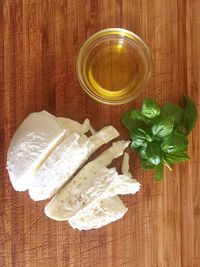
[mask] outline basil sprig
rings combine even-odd
[[[164,166],[167,166],[171,170],[170,164],[171,165],[191,159],[185,152],[188,147],[188,136],[197,121],[197,110],[193,102],[187,97],[185,97],[187,102],[185,107],[183,108],[176,104],[171,103],[167,103],[161,108],[157,102],[151,99],[145,99],[140,110],[131,109],[123,114],[122,121],[125,126],[129,131],[129,134],[132,141],[131,146],[132,149],[137,152],[140,158],[143,169],[155,169],[155,181],[160,181],[163,175]]]

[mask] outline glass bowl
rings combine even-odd
[[[142,39],[135,34],[125,29],[117,28],[109,28],[100,31],[88,38],[82,46],[78,54],[77,67],[77,76],[80,83],[86,93],[96,100],[103,103],[114,105],[127,103],[135,98],[142,93],[151,75],[151,67],[152,69],[151,56],[147,46]]]

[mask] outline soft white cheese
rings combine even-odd
[[[96,229],[122,218],[127,211],[128,210],[118,196],[114,197],[97,201],[91,204],[88,208],[83,210],[79,212],[73,217],[69,219],[69,223],[74,229],[83,230]]]
[[[140,184],[134,179],[129,171],[128,154],[124,153],[124,158],[122,166],[122,174],[118,174],[115,168],[107,168],[114,158],[120,157],[130,142],[124,141],[120,141],[113,143],[111,147],[100,154],[97,158],[86,165],[78,172],[73,179],[69,180],[84,164],[93,152],[95,152],[99,147],[115,138],[119,135],[118,131],[112,126],[105,127],[98,132],[95,132],[87,118],[82,124],[72,120],[64,118],[57,118],[45,111],[36,113],[32,113],[24,120],[15,133],[10,144],[7,157],[7,166],[11,182],[15,190],[22,191],[29,189],[29,193],[32,199],[37,200],[42,200],[48,198],[57,193],[45,207],[45,212],[48,217],[57,220],[68,220],[72,227],[81,230],[86,230],[98,228],[117,220],[123,217],[127,210],[118,196],[118,194],[135,194],[140,188]],[[84,134],[89,131],[93,134],[89,138]]]
[[[69,128],[72,133],[75,132],[80,134],[84,134],[88,132],[90,129],[91,128],[89,119],[87,119],[82,123],[84,124],[81,124],[76,121],[72,120],[68,118],[61,117],[57,117],[59,118],[56,118],[58,123],[63,127],[61,128],[64,128],[68,130]]]
[[[29,185],[32,180],[35,173],[41,164],[46,158],[49,154],[56,146],[62,139],[67,130],[63,129],[58,123],[55,117],[47,112],[45,111],[40,112],[31,114],[23,121],[14,134],[9,147],[7,157],[7,166],[9,174],[10,179],[13,186],[17,191],[24,191],[28,189]]]
[[[119,134],[113,126],[107,126],[97,132],[89,138],[84,135],[72,134],[61,143],[55,149],[44,163],[35,175],[34,179],[32,183],[29,188],[29,192],[30,196],[33,200],[43,200],[50,197],[58,191],[72,176],[86,161],[92,153],[96,150],[102,145],[117,137]]]
[[[140,190],[140,183],[135,179],[133,179],[132,175],[129,171],[129,156],[127,152],[125,152],[124,155],[122,163],[122,174],[118,175],[109,190],[106,191],[105,195],[101,196],[105,198],[114,196],[119,194],[123,195],[128,194],[134,194]]]
[[[108,190],[100,197],[104,197],[107,199],[98,200],[89,205],[86,209],[83,209],[70,219],[69,220],[69,224],[75,229],[82,230],[86,230],[99,228],[123,217],[127,210],[118,196],[115,195],[120,194],[133,194],[140,190],[140,184],[134,179],[132,179],[132,175],[129,171],[129,155],[125,151],[122,164],[122,175],[117,176],[109,190]],[[107,157],[109,162],[108,151],[105,156],[104,152],[104,162]]]
[[[45,214],[49,217],[53,219],[62,221],[63,220],[67,220],[76,214],[76,213],[85,208],[94,201],[100,198],[107,188],[109,188],[116,177],[117,173],[114,168],[109,170],[105,167],[101,165],[89,163],[66,185],[61,189],[45,207]]]
[[[140,190],[140,184],[137,180],[130,177],[131,176],[123,175],[117,175],[116,179],[113,182],[110,188],[102,196],[102,198],[106,198],[111,197],[117,195],[119,195],[134,194]]]
[[[130,142],[119,141],[113,144],[113,146],[105,151],[93,161],[84,166],[78,174],[56,194],[50,202],[46,205],[45,210],[46,215],[51,218],[57,220],[67,220],[74,216],[77,213],[84,209],[93,202],[102,198],[106,198],[106,192],[112,189],[113,182],[118,178],[118,174],[114,168],[109,169],[104,166],[108,165],[115,158],[116,158],[123,154],[124,150]]]
[[[122,174],[124,174],[130,177],[132,177],[132,175],[129,171],[129,154],[126,152],[125,151],[122,163],[122,167],[121,168]]]

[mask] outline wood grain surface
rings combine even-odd
[[[18,126],[30,112],[45,110],[60,116],[65,116],[82,122],[87,116],[97,130],[105,125],[112,124],[121,132],[121,138],[126,138],[127,134],[120,122],[121,113],[131,107],[139,107],[144,97],[153,97],[161,104],[167,101],[180,102],[184,93],[189,95],[200,109],[200,0],[56,0],[0,0],[0,266],[33,267],[121,267],[200,267],[200,182],[199,125],[198,123],[190,137],[189,155],[193,158],[188,162],[176,166],[172,172],[166,170],[164,179],[158,184],[153,183],[153,172],[143,172],[136,156],[131,154],[131,171],[142,184],[142,190],[136,195],[122,197],[129,210],[123,219],[100,229],[82,232],[73,230],[67,223],[53,221],[44,216],[43,208],[46,202],[32,202],[26,193],[15,192],[11,185],[5,168],[7,149],[12,136]],[[77,80],[75,70],[77,54],[83,42],[92,34],[99,30],[108,27],[123,27],[136,33],[144,39],[151,51],[153,62],[153,75],[144,93],[129,104],[115,107],[98,104],[83,92]]]

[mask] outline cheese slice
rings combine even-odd
[[[69,224],[75,229],[82,230],[86,230],[99,228],[123,217],[127,210],[118,196],[115,195],[120,194],[133,194],[137,192],[140,188],[140,184],[134,179],[132,179],[132,175],[129,171],[129,156],[127,152],[125,152],[122,164],[122,171],[123,175],[118,175],[116,180],[114,181],[111,188],[105,192],[105,194],[102,198],[105,196],[107,198],[96,201],[91,204],[85,209],[83,209],[70,219],[69,220]],[[104,154],[104,160],[109,156]]]
[[[93,161],[84,166],[78,174],[57,193],[45,207],[45,212],[47,216],[53,219],[62,221],[63,220],[67,220],[74,216],[75,214],[88,207],[89,205],[98,200],[103,196],[103,198],[106,198],[106,192],[112,189],[113,182],[117,179],[118,175],[117,171],[113,168],[109,169],[106,167],[113,159],[118,157],[123,154],[124,149],[128,146],[129,142],[122,141],[118,141],[111,147],[105,151]]]
[[[11,183],[16,191],[24,191],[28,189],[29,185],[32,180],[34,175],[41,164],[46,158],[49,154],[58,144],[62,140],[64,136],[68,131],[59,125],[55,117],[46,111],[31,114],[23,121],[14,134],[9,147],[7,157],[7,167]]]
[[[73,217],[69,220],[69,224],[75,229],[82,230],[86,230],[99,228],[117,220],[123,217],[124,215],[127,211],[128,210],[118,196],[114,197],[97,201],[91,204],[88,208],[83,210],[79,212]]]
[[[132,175],[129,171],[129,166],[130,168],[129,163],[129,154],[126,152],[125,151],[122,163],[122,167],[121,168],[122,174],[124,174],[130,177],[132,177]]]
[[[140,190],[140,184],[137,180],[132,178],[132,177],[125,175],[117,175],[116,179],[115,179],[110,187],[101,197],[102,199],[118,195],[134,194]]]
[[[80,134],[84,134],[88,132],[91,128],[90,122],[89,119],[87,119],[82,123],[84,124],[81,124],[76,121],[72,120],[68,118],[61,117],[57,117],[59,118],[56,118],[58,123],[62,126],[62,128],[66,129],[67,131],[69,128],[72,133],[75,132]]]
[[[80,136],[80,135],[76,133],[72,134],[66,138],[63,142],[58,145],[41,167],[35,175],[34,180],[29,188],[29,192],[30,196],[33,200],[43,200],[50,197],[56,193],[72,176],[86,161],[92,153],[98,149],[102,145],[117,137],[119,134],[115,128],[111,126],[107,126],[102,129],[98,132],[88,138],[88,137],[84,135]]]

